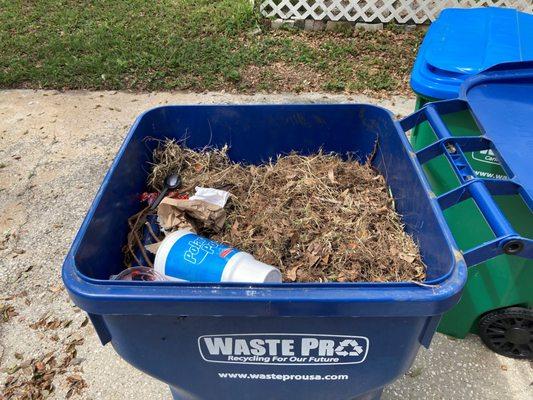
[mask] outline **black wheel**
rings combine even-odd
[[[479,320],[479,335],[487,347],[497,353],[508,357],[520,359],[533,359],[533,310],[519,307],[509,307],[511,308],[496,310],[486,314]]]

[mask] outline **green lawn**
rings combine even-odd
[[[174,90],[188,90],[287,91],[318,90],[378,93],[408,91],[408,76],[422,35],[421,31],[409,32],[390,27],[380,32],[313,33],[298,31],[269,31],[263,27],[262,32],[256,33],[262,22],[247,0],[160,0],[156,1],[134,0],[93,1],[73,0],[0,0],[0,88],[15,88]]]

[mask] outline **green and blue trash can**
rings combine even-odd
[[[412,72],[411,85],[417,96],[417,109],[431,101],[451,99],[459,96],[461,86],[465,80],[497,64],[533,60],[533,15],[503,8],[480,8],[476,9],[446,9],[430,27],[421,47]],[[520,358],[532,358],[533,343],[529,342],[529,349],[517,350],[514,342],[524,342],[527,331],[529,340],[533,339],[533,261],[514,255],[500,255],[488,261],[469,267],[467,284],[459,304],[445,314],[438,328],[440,332],[459,338],[465,337],[469,332],[478,333],[486,344],[495,351],[508,356]],[[465,251],[491,239],[494,235],[475,203],[470,198],[446,210],[445,216],[460,249]],[[495,195],[494,199],[516,231],[529,238],[533,237],[533,219],[530,205],[518,194],[508,195]],[[476,177],[494,180],[512,180],[492,148],[465,152],[465,156]],[[435,195],[440,195],[453,190],[459,183],[448,160],[442,156],[429,161],[424,167]],[[442,117],[453,137],[476,136],[485,134],[469,110],[461,110]],[[526,121],[515,121],[509,126],[502,125],[508,144],[523,149],[524,155],[531,166],[532,153],[528,153],[522,126]],[[411,140],[415,150],[420,150],[434,143],[437,138],[428,123],[423,123],[413,129]],[[519,90],[498,93],[505,97],[500,110],[494,110],[495,117],[507,115],[516,103],[531,100],[527,93]],[[533,88],[525,85],[524,90]]]

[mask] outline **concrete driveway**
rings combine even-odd
[[[333,96],[320,94],[243,96],[224,93],[191,94],[177,93],[134,94],[111,92],[69,92],[15,90],[0,92],[0,287],[0,301],[4,316],[0,321],[0,387],[17,376],[21,382],[28,373],[29,360],[47,356],[56,358],[58,364],[67,357],[69,361],[63,369],[58,369],[50,379],[55,388],[47,398],[64,399],[70,390],[73,398],[92,399],[153,399],[171,399],[165,386],[131,367],[119,358],[110,346],[102,347],[85,315],[70,302],[60,280],[60,269],[63,259],[93,197],[125,134],[137,115],[148,108],[167,103],[330,102],[354,101],[378,103],[404,116],[414,108],[414,99],[402,98],[379,100],[362,97]],[[430,350],[422,350],[410,372],[386,389],[383,399],[524,400],[533,398],[533,369],[529,362],[506,359],[488,351],[475,335],[461,341],[437,334]]]

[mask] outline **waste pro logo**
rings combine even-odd
[[[251,334],[205,335],[198,338],[199,351],[203,359],[208,362],[240,364],[267,365],[333,365],[356,364],[364,362],[368,353],[370,339],[360,336],[304,334],[263,333],[265,334]]]
[[[501,165],[495,153],[490,149],[486,150],[482,150],[477,152],[473,152],[472,154],[472,158],[478,161],[479,161],[490,164],[497,165]]]

